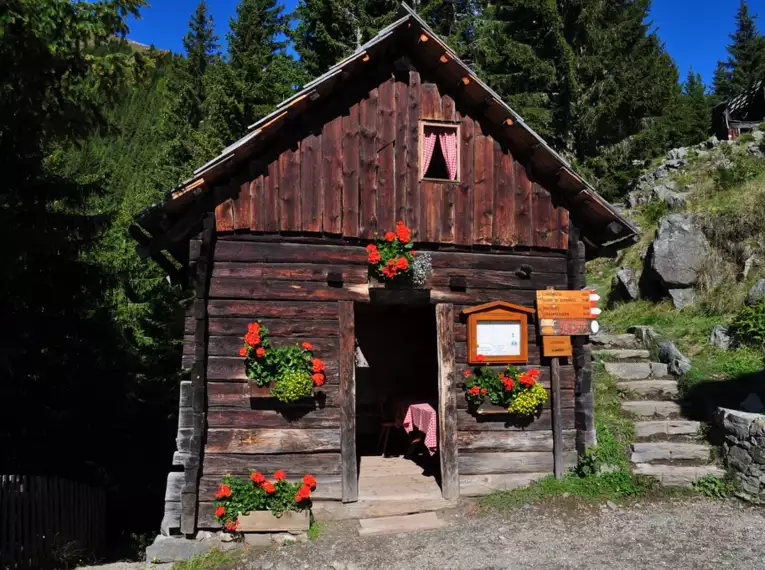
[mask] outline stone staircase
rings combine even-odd
[[[684,419],[678,401],[678,384],[676,379],[669,374],[665,364],[651,361],[650,352],[643,347],[638,339],[632,334],[602,335],[592,336],[594,360],[603,360],[606,371],[617,381],[617,387],[625,391],[628,397],[622,402],[622,409],[634,416],[636,439],[632,447],[631,461],[634,473],[654,477],[665,486],[688,486],[697,478],[710,474],[723,476],[725,471],[713,463],[712,448],[699,436],[700,422]]]

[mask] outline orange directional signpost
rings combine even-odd
[[[537,291],[537,313],[539,321],[539,327],[543,345],[543,355],[550,358],[550,368],[552,401],[554,472],[557,479],[563,478],[562,457],[563,450],[561,396],[560,391],[560,365],[559,358],[573,356],[571,335],[588,335],[597,331],[597,321],[594,320],[601,311],[597,307],[598,295],[589,290],[557,290],[549,289]]]

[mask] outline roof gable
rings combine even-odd
[[[279,105],[275,111],[251,126],[249,132],[195,172],[192,178],[167,194],[165,201],[142,212],[135,221],[154,237],[171,232],[159,228],[172,226],[172,241],[176,241],[186,227],[192,225],[194,215],[184,213],[203,196],[209,196],[214,185],[218,186],[249,160],[286,126],[309,110],[314,110],[357,74],[385,58],[408,55],[418,62],[429,62],[428,71],[436,75],[439,81],[459,89],[462,96],[471,102],[472,112],[503,131],[503,141],[526,167],[530,174],[550,191],[556,204],[568,209],[574,222],[582,231],[583,237],[592,252],[607,244],[612,244],[617,248],[632,244],[638,230],[595,193],[593,188],[574,172],[568,162],[556,152],[536,133],[490,88],[478,78],[411,8],[403,3],[397,20],[385,28],[353,54],[341,61],[321,76],[305,85],[302,90]],[[168,241],[167,234],[154,245],[153,250],[164,249]],[[178,228],[178,218],[184,219],[184,227]]]

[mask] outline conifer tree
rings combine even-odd
[[[214,31],[213,15],[209,15],[206,0],[200,0],[194,13],[189,20],[189,30],[183,38],[183,44],[186,51],[189,71],[192,76],[201,82],[208,65],[214,61],[219,49],[218,38]]]
[[[722,64],[718,63],[714,84],[716,95],[722,99],[728,99],[745,90],[758,80],[762,79],[765,72],[765,38],[758,32],[756,24],[757,14],[750,14],[747,0],[742,0],[736,15],[736,31],[730,35],[731,41],[727,48],[729,55],[728,60]]]
[[[277,3],[277,0],[241,0],[236,11],[236,17],[231,19],[228,37],[230,66],[240,84],[239,95],[239,102],[242,107],[242,129],[271,111],[274,106],[289,96],[304,78],[300,73],[298,64],[286,51],[288,44],[286,38],[289,31],[290,17],[284,13],[283,5]]]

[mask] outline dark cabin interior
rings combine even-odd
[[[355,317],[357,352],[356,374],[357,382],[357,456],[397,457],[416,462],[426,475],[438,476],[438,454],[430,455],[424,445],[423,434],[416,430],[408,434],[399,424],[409,405],[415,403],[426,403],[438,410],[438,372],[435,313],[433,306],[380,305],[372,304],[357,304]]]

